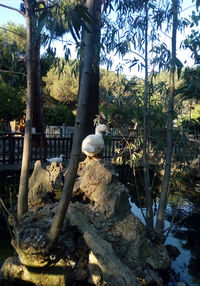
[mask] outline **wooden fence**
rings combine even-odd
[[[44,137],[39,134],[33,134],[32,137],[32,143],[31,162],[33,163],[37,160],[47,158],[58,157],[62,154],[64,154],[67,161],[69,159],[72,146],[73,137],[52,137],[48,136]],[[24,136],[20,133],[0,133],[0,165],[13,164],[17,164],[21,163],[23,150],[23,142]],[[116,149],[120,149],[124,147],[126,143],[124,139],[120,136],[104,136],[105,144],[105,148],[102,155],[105,160],[111,160],[116,153]],[[179,156],[187,155],[187,159],[190,157],[198,157],[199,148],[194,154],[194,150],[189,150],[191,154],[185,153],[184,148],[185,144],[180,144],[174,145],[174,154],[178,160],[180,160]],[[129,142],[133,142],[137,136],[127,137],[126,138]],[[199,138],[194,140],[199,144],[200,149]],[[192,141],[187,142],[192,143]]]
[[[44,138],[39,134],[35,134],[32,136],[31,157],[31,162],[33,163],[37,160],[47,158],[58,157],[62,154],[64,154],[67,161],[70,156],[71,149],[72,147],[73,137],[60,137],[62,138],[54,137],[51,138],[50,136]],[[17,164],[21,163],[23,150],[23,140],[24,138],[22,134],[18,133],[11,133],[7,134],[0,134],[0,165],[10,164]],[[111,160],[115,152],[116,148],[122,148],[125,144],[121,137],[117,136],[115,137],[105,137],[105,148],[103,152],[103,158],[107,160]],[[134,137],[130,137],[129,140],[134,141]]]
[[[46,158],[59,157],[59,155],[64,154],[67,160],[69,158],[71,150],[73,137],[63,138],[45,138],[39,134],[35,134],[32,136],[31,157],[31,162],[33,163],[37,160]],[[24,135],[17,133],[11,134],[0,134],[0,164],[18,164],[22,161],[23,145]]]

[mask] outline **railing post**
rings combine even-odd
[[[13,164],[15,160],[15,143],[14,138],[12,134],[9,134],[8,137],[8,153],[9,161],[8,159],[9,164]]]

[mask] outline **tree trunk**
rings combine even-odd
[[[171,168],[171,162],[173,146],[173,125],[174,103],[174,96],[175,86],[174,82],[175,74],[176,49],[176,37],[178,21],[177,17],[178,11],[178,0],[172,0],[173,21],[172,40],[172,56],[171,60],[170,79],[170,88],[168,106],[168,118],[167,137],[166,158],[166,162],[164,175],[162,183],[162,188],[161,192],[159,205],[157,218],[156,225],[156,232],[158,236],[159,240],[163,235],[164,225],[165,213],[167,202],[167,198],[170,178]]]
[[[33,57],[33,110],[33,119],[32,126],[35,128],[36,134],[32,134],[32,142],[40,151],[40,160],[43,161],[46,159],[45,149],[46,142],[44,125],[43,106],[43,95],[41,87],[40,57],[40,37],[36,40],[36,44],[34,45],[32,53]]]
[[[93,48],[91,52],[92,54],[92,69],[90,75],[89,90],[87,107],[86,112],[85,129],[84,127],[85,136],[94,132],[94,120],[98,114],[99,112],[99,65],[100,43],[100,20],[101,6],[101,2],[100,0],[96,0],[93,9],[94,10],[90,12],[93,17],[95,22],[93,26],[91,28],[91,33],[93,45]],[[86,1],[86,7],[88,6],[87,2],[89,1]]]
[[[26,13],[25,18],[26,16],[26,37],[27,45],[26,49],[27,65],[27,99],[25,129],[23,152],[21,171],[19,189],[17,210],[18,214],[18,219],[27,211],[28,207],[28,189],[29,167],[31,155],[31,147],[32,125],[32,107],[33,85],[33,80],[32,57],[32,25],[31,4],[31,0],[25,0]]]
[[[76,177],[81,151],[81,144],[83,139],[84,133],[84,129],[86,116],[86,112],[91,76],[90,78],[92,67],[92,57],[94,46],[92,34],[85,31],[84,39],[83,58],[83,62],[81,70],[81,74],[80,78],[79,87],[78,103],[77,114],[74,129],[74,135],[72,149],[68,169],[65,179],[64,185],[61,198],[59,202],[57,210],[54,218],[48,235],[50,241],[49,248],[52,248],[55,244],[59,236],[66,213],[71,199],[74,184]],[[95,0],[87,0],[87,5],[89,13],[93,12],[95,5]],[[91,31],[91,25],[87,24],[88,27]]]
[[[145,21],[145,82],[144,103],[144,107],[143,124],[144,132],[143,149],[143,153],[144,175],[144,182],[145,192],[147,200],[146,205],[146,221],[147,231],[149,235],[151,235],[153,230],[153,220],[152,199],[152,191],[150,187],[149,170],[149,145],[148,138],[149,134],[148,129],[148,1],[146,1],[145,4],[145,14],[146,12]]]
[[[33,104],[33,119],[32,126],[36,129],[36,133],[43,133],[44,131],[43,109],[42,100],[43,102],[42,97],[40,81],[40,36],[38,40],[37,38],[36,44],[34,45],[32,53],[33,57],[33,72],[34,76],[33,81],[34,85]]]

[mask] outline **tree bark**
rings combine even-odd
[[[34,83],[33,105],[33,121],[32,126],[35,127],[36,131],[36,133],[44,133],[44,128],[43,109],[43,96],[41,90],[41,84],[40,60],[40,37],[39,37],[36,42],[36,43],[33,48],[33,69],[34,79],[33,77]]]
[[[93,48],[91,52],[92,54],[92,69],[90,75],[89,92],[88,96],[88,100],[86,112],[85,128],[85,136],[94,132],[94,120],[98,114],[99,112],[99,68],[100,40],[100,25],[101,1],[97,0],[96,0],[93,9],[94,10],[90,12],[93,17],[94,21],[94,25],[92,25],[91,29],[91,33],[93,45]],[[86,2],[86,8],[87,6],[87,0]]]
[[[172,55],[171,59],[170,80],[170,88],[168,106],[168,119],[167,136],[166,159],[165,170],[163,179],[162,184],[162,188],[161,192],[159,205],[157,218],[156,225],[156,232],[158,236],[159,240],[163,235],[164,225],[165,213],[167,202],[167,198],[170,178],[171,168],[171,162],[173,146],[173,124],[174,106],[175,78],[175,72],[176,50],[176,37],[178,22],[178,0],[172,0],[173,21],[172,38]]]
[[[146,225],[148,234],[151,235],[153,230],[153,219],[152,198],[152,191],[150,187],[149,170],[149,144],[148,139],[149,135],[148,128],[148,1],[146,1],[145,4],[145,14],[146,12],[145,19],[145,82],[144,103],[144,107],[143,124],[144,132],[143,149],[143,153],[144,175],[144,184],[145,192],[147,200],[146,205]]]
[[[32,25],[31,4],[31,0],[25,0],[26,14],[25,16],[26,20],[26,37],[27,45],[26,49],[27,65],[27,97],[26,114],[24,142],[23,147],[23,151],[21,171],[19,188],[18,201],[17,209],[18,215],[18,219],[27,211],[28,207],[28,187],[29,169],[31,154],[31,147],[32,125],[32,106],[33,100],[32,102],[33,90],[33,80],[32,57]]]
[[[43,161],[46,159],[46,150],[45,145],[46,147],[45,128],[44,122],[43,107],[43,95],[41,85],[40,56],[40,37],[36,40],[36,44],[34,45],[32,53],[33,57],[33,116],[32,127],[34,127],[36,132],[36,134],[32,134],[32,143],[36,145],[35,146],[39,148],[40,152],[40,160]]]
[[[50,230],[48,234],[49,240],[49,249],[54,246],[59,236],[66,213],[71,199],[74,184],[76,177],[81,151],[81,145],[84,135],[84,130],[86,115],[86,111],[89,92],[90,84],[92,67],[93,51],[92,53],[94,47],[92,33],[85,32],[84,38],[83,59],[83,64],[81,69],[81,73],[79,85],[79,90],[78,101],[77,114],[75,122],[73,143],[67,174],[65,180],[61,198],[59,202],[57,210],[51,226]],[[96,0],[87,0],[87,5],[90,15],[94,9]],[[91,31],[91,25],[87,24],[88,27]]]

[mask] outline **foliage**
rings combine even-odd
[[[195,63],[198,64],[200,63],[200,36],[199,29],[196,30],[195,27],[196,26],[197,28],[200,20],[200,15],[195,13],[195,11],[193,11],[191,17],[190,27],[192,30],[191,29],[191,34],[187,36],[183,43],[184,48],[188,48],[190,49],[192,53],[192,57],[195,59]]]
[[[8,84],[13,87],[19,88],[26,86],[26,77],[23,75],[26,72],[24,60],[25,52],[25,28],[21,25],[16,25],[12,23],[8,23],[7,25],[3,26],[0,30],[0,70],[10,71],[10,73],[6,72],[1,72],[2,79]],[[22,74],[16,74],[21,72]]]
[[[100,110],[104,117],[107,119],[110,126],[117,129],[121,134],[127,134],[129,129],[134,129],[137,125],[139,122],[141,125],[142,113],[142,108],[141,99],[140,99],[136,97],[125,97],[121,95],[120,95],[116,97],[112,96],[107,96],[103,102],[102,103]]]
[[[115,87],[112,94],[112,89],[108,90],[108,91],[101,100],[100,109],[103,115],[113,127],[118,128],[121,126],[122,133],[124,134],[125,130],[124,126],[126,125],[129,129],[139,128],[140,129],[142,128],[143,118],[143,96],[144,88],[143,81],[136,78],[134,78],[123,83],[123,81],[119,81],[119,87],[116,88]],[[164,112],[164,107],[162,103],[161,98],[154,96],[154,92],[151,96],[151,104],[149,110],[150,121],[149,126],[151,130],[161,129],[161,127],[166,127],[166,116]],[[102,80],[102,86],[105,84]],[[111,81],[111,86],[114,85]],[[155,89],[152,90],[155,91]]]
[[[188,132],[195,135],[200,133],[200,115],[199,117],[200,113],[200,108],[199,105],[197,109],[199,110],[198,115],[198,117],[194,119],[190,119],[186,118],[182,120],[181,124],[182,130],[185,130],[183,131]]]
[[[3,82],[1,78],[0,79],[0,120],[3,121],[8,122],[18,118],[22,117],[23,112],[25,108],[25,104],[22,99],[23,93],[19,93],[21,92],[19,90],[16,94],[16,90],[14,88],[10,87],[4,82]]]
[[[127,90],[127,86],[132,84],[133,85],[135,84],[134,80],[131,81],[127,79],[124,75],[120,74],[115,73],[117,72],[109,71],[104,70],[106,69],[101,69],[100,72],[100,87],[99,85],[100,91],[100,99],[102,100],[107,96],[117,96],[120,94],[124,94],[122,95],[126,96],[130,95],[129,91]]]
[[[44,92],[60,102],[69,104],[74,103],[77,101],[78,88],[78,78],[73,75],[72,74],[72,66],[69,64],[66,65],[66,62],[62,73],[60,75],[58,72],[58,68],[53,68],[48,72],[46,77],[43,77],[43,80],[46,86],[45,87]]]
[[[16,25],[13,23],[9,23],[1,27],[0,32],[0,69],[2,70],[0,73],[0,111],[1,131],[11,132],[8,128],[9,122],[15,119],[21,118],[23,114],[25,107],[24,96],[25,94],[26,80],[25,72],[26,72],[24,61],[25,51],[25,44],[26,46],[25,37],[25,28],[21,25]]]
[[[48,71],[55,65],[55,61],[57,60],[56,55],[56,51],[52,49],[49,47],[46,51],[41,57],[40,59],[41,71],[41,77],[42,77],[46,76]]]
[[[190,99],[194,99],[199,100],[200,98],[200,80],[199,82],[200,74],[200,67],[195,67],[197,68],[186,68],[184,71],[183,77],[183,81],[181,85],[179,87],[176,92],[178,94],[180,94],[181,99],[185,100]]]
[[[72,112],[69,108],[68,106],[62,104],[58,104],[52,107],[46,107],[44,111],[45,122],[47,125],[51,125],[55,126],[56,125],[60,126],[64,124],[65,124],[68,126],[73,126],[74,124],[75,118]]]
[[[63,72],[60,72],[59,67],[50,69],[50,70],[47,74],[43,79],[45,86],[44,93],[45,91],[45,96],[49,95],[53,98],[61,102],[69,104],[77,102],[78,84],[78,76],[79,72],[77,70],[80,62],[72,62],[66,63],[63,59],[64,68]],[[136,79],[128,80],[124,75],[118,74],[114,72],[101,69],[100,72],[100,82],[99,86],[100,92],[100,102],[101,106],[103,103],[108,101],[108,96],[118,96],[119,94],[126,97],[131,95],[131,90],[133,91],[136,84]]]
[[[53,5],[51,1],[45,1],[49,3],[50,9],[44,9],[46,8],[41,9],[42,12],[40,13],[38,21],[38,32],[36,32],[36,37],[41,32],[44,26],[48,32],[48,35],[43,36],[44,42],[46,46],[48,43],[50,48],[51,41],[60,37],[67,33],[71,33],[71,35],[75,41],[77,46],[80,46],[80,34],[81,30],[88,30],[86,23],[92,23],[93,19],[88,12],[86,7],[78,3],[78,1],[70,0],[62,0],[53,3]],[[63,47],[65,53],[64,58],[68,61],[70,54],[70,44],[66,43]]]
[[[117,77],[117,74],[110,73],[110,77],[109,75],[105,82],[104,79],[104,73],[101,82],[101,86],[104,91],[101,97],[100,111],[108,121],[109,125],[119,130],[118,131],[122,134],[128,133],[128,129],[133,129],[139,124],[141,128],[142,114],[142,108],[141,85],[139,81],[136,84],[136,79],[132,79],[130,82],[123,77]],[[114,87],[112,90],[112,86]]]
[[[191,118],[195,121],[199,123],[200,126],[200,106],[199,102],[200,104],[199,100],[197,103],[193,108],[191,112]]]
[[[145,1],[115,1],[115,6],[110,7],[115,11],[115,17],[105,17],[104,21],[104,31],[102,37],[102,45],[103,49],[102,54],[102,60],[109,68],[112,64],[112,56],[108,57],[107,55],[113,53],[114,55],[118,54],[123,58],[128,54],[127,62],[130,69],[137,64],[139,71],[143,69],[145,64],[144,59],[144,46],[145,34],[144,36],[146,15],[145,12]],[[166,52],[164,58],[165,62],[164,63],[166,66],[169,62],[170,53],[160,40],[160,30],[164,31],[168,29],[172,15],[169,3],[169,1],[165,1],[159,4],[154,1],[148,1],[147,4],[149,27],[148,42],[159,49],[159,55],[162,55],[163,49],[160,47],[164,47]],[[119,66],[118,68],[123,68],[123,66]]]
[[[114,88],[113,93],[112,94],[112,89],[109,90],[109,85],[106,85],[108,92],[107,96],[105,91],[103,99],[101,97],[100,112],[100,121],[104,123],[106,118],[108,126],[115,128],[115,133],[122,135],[135,135],[137,129],[140,140],[140,134],[143,129],[143,91],[144,93],[143,81],[137,79],[133,79],[128,81],[126,85],[120,84],[119,88]],[[169,88],[168,72],[161,72],[153,81],[149,92],[150,94],[150,101],[148,118],[149,118],[148,124],[150,148],[154,162],[160,162],[161,158],[163,159],[166,146],[167,113],[166,113]],[[116,147],[116,153],[115,163],[119,164],[123,164],[125,163],[135,167],[141,158],[141,141],[132,143],[128,142],[124,139],[122,141],[120,146]],[[188,143],[186,145],[186,141],[177,139],[183,136],[183,127],[181,124],[174,132],[174,143],[176,143],[177,148],[181,148],[183,155],[191,153]],[[180,111],[179,106],[181,102],[177,94],[176,106],[176,112],[174,112],[174,119],[177,119],[178,115],[180,116]],[[196,104],[194,109],[192,109],[192,113],[198,117],[198,104]],[[178,79],[176,74],[176,86],[178,87],[183,81]],[[191,128],[194,133],[194,121]],[[188,159],[188,155],[183,158]],[[102,81],[102,87],[104,82]]]
[[[180,125],[182,121],[190,118],[192,119],[196,119],[200,116],[198,112],[199,88],[199,67],[195,68],[185,68],[182,72],[180,79],[176,73],[175,76],[175,110],[174,117],[176,125]],[[167,102],[169,91],[169,73],[165,71],[158,74],[154,77],[153,82],[153,98],[156,102],[160,102],[165,110],[167,109]]]
[[[0,34],[1,38],[6,46],[12,50],[12,52],[16,52],[19,56],[25,54],[26,36],[26,32],[24,26],[19,24],[17,25],[11,22],[6,23],[8,24],[2,26],[0,30]]]
[[[139,162],[142,158],[141,154],[143,125],[143,91],[144,93],[143,81],[136,79],[131,79],[124,87],[121,94],[118,94],[105,96],[101,103],[100,109],[101,115],[101,122],[105,118],[110,127],[115,128],[115,133],[124,136],[134,136],[137,134],[138,141],[136,140],[130,142],[126,139],[122,140],[122,144],[116,148],[117,155],[116,153],[115,163],[126,164],[136,167]],[[148,116],[149,120],[148,125],[150,146],[151,150],[154,150],[154,160],[160,160],[161,154],[163,154],[166,144],[166,137],[167,115],[160,99],[156,98],[151,94],[150,99],[151,97]]]

